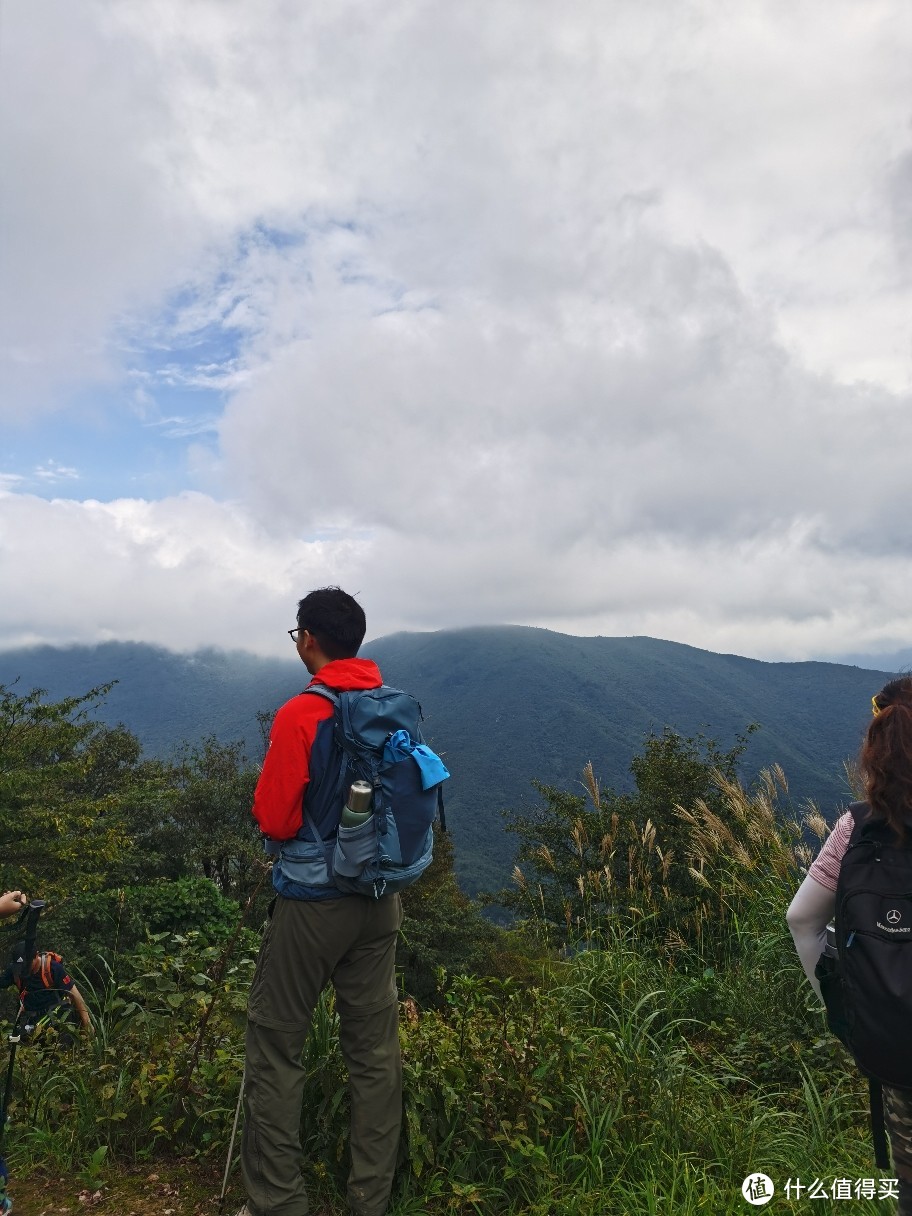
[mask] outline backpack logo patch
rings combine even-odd
[[[878,928],[887,933],[894,934],[909,934],[912,926],[908,925],[900,925],[903,918],[902,912],[897,907],[892,907],[884,914],[885,923],[879,919],[876,922]]]

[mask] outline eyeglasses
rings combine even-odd
[[[872,705],[873,715],[876,716],[882,711],[882,707],[878,703],[878,699],[879,694],[875,694],[872,698]]]
[[[298,635],[302,632],[302,627],[298,627],[291,629],[287,630],[287,632],[293,642],[293,643],[297,644],[298,639]]]

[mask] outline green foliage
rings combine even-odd
[[[693,737],[686,737],[667,726],[660,732],[650,732],[645,739],[642,751],[633,757],[629,766],[635,782],[635,792],[627,801],[627,807],[639,830],[651,821],[659,836],[673,834],[678,827],[676,812],[678,806],[689,807],[702,800],[714,810],[722,808],[719,777],[731,783],[737,779],[737,770],[750,736],[759,728],[752,724],[729,750],[722,751],[714,740],[701,733]]]
[[[189,888],[163,888],[160,882],[205,877],[223,897],[244,901],[262,876],[262,848],[250,810],[256,774],[238,743],[223,744],[211,737],[194,747],[184,746],[173,763],[143,759],[138,739],[123,726],[101,726],[92,718],[110,689],[111,684],[58,702],[48,701],[40,689],[21,695],[13,688],[0,687],[0,877],[7,887],[22,887],[48,900],[69,941],[83,940],[95,944],[119,931],[135,936],[136,922],[145,908],[156,927],[181,927],[181,900]],[[177,901],[172,918],[156,910],[169,899]],[[198,886],[193,898],[211,902],[209,891]]]
[[[237,903],[222,896],[212,883],[202,878],[183,878],[176,880],[162,879],[142,885],[79,894],[50,909],[41,922],[41,937],[67,958],[91,960],[99,955],[109,961],[117,954],[132,951],[151,934],[182,934],[196,930],[202,939],[217,944],[226,940],[238,922],[240,909]]]
[[[139,764],[139,743],[125,728],[100,726],[88,716],[111,686],[94,689],[82,696],[49,703],[40,689],[21,695],[12,688],[0,686],[0,852],[3,883],[59,898],[74,891],[88,891],[102,889],[118,871],[129,866],[133,845],[127,826],[133,808],[152,798],[159,774]]]
[[[250,812],[258,773],[246,760],[241,743],[223,744],[210,735],[200,745],[182,747],[177,761],[168,769],[168,781],[174,796],[170,810],[171,820],[163,829],[179,840],[189,867],[211,881],[223,895],[239,900],[245,899],[258,881],[263,852],[258,830]]]
[[[254,965],[253,956],[241,947],[216,987],[213,979],[221,951],[194,931],[183,936],[154,935],[131,955],[122,955],[103,968],[104,982],[94,986],[86,976],[76,975],[93,1014],[94,1036],[82,1042],[77,1054],[63,1055],[53,1044],[20,1050],[12,1118],[18,1125],[13,1154],[16,1161],[34,1155],[58,1170],[100,1170],[105,1157],[144,1160],[162,1150],[200,1152],[223,1141],[228,1113],[233,1110],[241,1068],[241,1037],[247,993]],[[199,1022],[214,999],[204,1051],[193,1055]]]
[[[646,949],[634,928],[545,971],[530,990],[511,981],[466,977],[453,980],[444,1007],[422,1013],[407,1004],[402,1024],[406,1115],[394,1216],[459,1213],[618,1216],[640,1211],[646,1194],[658,1214],[738,1211],[741,1179],[760,1166],[782,1186],[786,1177],[871,1176],[863,1127],[863,1085],[831,1056],[804,1050],[821,1036],[822,1016],[796,998],[801,980],[794,965],[767,987],[785,929],[769,915],[766,939],[746,938],[738,965],[716,976],[705,998],[714,1011],[748,1009],[747,1029],[760,1028],[762,996],[766,994],[766,1036],[756,1055],[732,1060],[732,1038],[721,1022],[706,1024],[693,994],[697,957],[682,958],[680,972]],[[19,1052],[10,1150],[14,1170],[35,1158],[56,1169],[97,1175],[111,1161],[147,1160],[165,1152],[223,1161],[239,1084],[244,996],[253,961],[244,951],[236,956],[217,995],[211,982],[218,952],[191,935],[153,940],[136,958],[119,959],[105,986],[88,994],[96,1022],[96,1037],[67,1058],[30,1049]],[[332,995],[323,996],[303,1056],[305,1075],[302,1135],[309,1182],[327,1212],[342,1213],[349,1102]],[[201,1013],[218,997],[199,1065],[184,1090]],[[783,1065],[775,1079],[758,1074],[756,1065],[773,1047]],[[873,1215],[877,1205],[859,1201],[853,1210]],[[777,1211],[800,1208],[777,1198]]]
[[[741,1179],[761,1167],[781,1186],[786,1178],[871,1176],[864,1130],[864,1087],[827,1034],[793,954],[783,914],[807,856],[802,825],[783,812],[781,774],[766,774],[749,793],[733,777],[743,743],[723,752],[709,739],[666,731],[651,734],[631,766],[636,787],[627,793],[601,789],[589,767],[580,794],[545,785],[540,813],[527,825],[514,821],[524,852],[513,901],[536,945],[523,954],[520,933],[505,934],[484,920],[455,883],[450,841],[440,838],[433,870],[408,893],[401,954],[405,1124],[393,1216],[480,1214],[494,1216],[627,1216],[630,1212],[696,1213],[739,1211]],[[168,1154],[222,1164],[240,1083],[244,1013],[257,941],[247,929],[234,936],[242,899],[263,873],[248,816],[253,775],[240,746],[205,740],[168,763],[143,761],[134,737],[122,727],[98,727],[88,716],[100,692],[55,703],[6,689],[0,695],[0,828],[9,885],[25,883],[53,899],[41,929],[45,945],[72,943],[70,962],[92,1013],[95,1034],[68,1051],[48,1037],[18,1053],[8,1148],[15,1170],[38,1164],[96,1185],[110,1165]],[[331,992],[322,997],[305,1050],[302,1137],[309,1181],[325,1212],[343,1212],[349,1100]],[[874,1213],[875,1202],[855,1201],[855,1212]],[[777,1211],[799,1208],[779,1196]]]
[[[678,810],[699,804],[724,821],[727,815],[724,787],[735,780],[736,770],[752,728],[725,752],[703,734],[687,739],[666,726],[660,733],[650,733],[630,766],[636,785],[632,794],[598,786],[591,764],[586,769],[580,795],[537,783],[543,802],[532,814],[506,813],[507,829],[520,840],[515,887],[500,892],[496,902],[533,920],[552,942],[567,943],[607,919],[624,916],[632,906],[645,916],[644,890],[652,905],[650,913],[654,930],[660,933],[691,913],[702,900],[702,886],[693,872],[687,845],[688,834]]]
[[[449,976],[470,974],[523,976],[530,972],[529,958],[516,948],[514,938],[485,919],[478,904],[468,898],[457,883],[453,866],[453,844],[450,836],[435,827],[434,859],[420,881],[402,892],[404,920],[396,957],[402,992],[422,1006],[441,1005]]]

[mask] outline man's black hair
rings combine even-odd
[[[366,633],[366,619],[363,609],[353,597],[338,587],[327,587],[312,591],[299,602],[297,617],[299,627],[308,631],[313,635],[321,651],[330,659],[350,658],[356,656]]]

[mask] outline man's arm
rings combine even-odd
[[[83,998],[76,985],[75,984],[66,992],[66,996],[76,1011],[78,1015],[83,1028],[90,1033],[92,1032],[92,1026],[87,1006]]]
[[[73,979],[68,973],[62,960],[55,959],[51,966],[51,987],[62,994],[76,1011],[83,1028],[91,1033],[92,1027],[87,1006]]]
[[[295,837],[302,826],[302,810],[304,793],[309,782],[309,760],[315,734],[320,721],[332,715],[332,706],[325,698],[302,694],[283,705],[275,716],[270,734],[270,741],[254,796],[253,814],[262,832],[274,840],[287,840]]]

